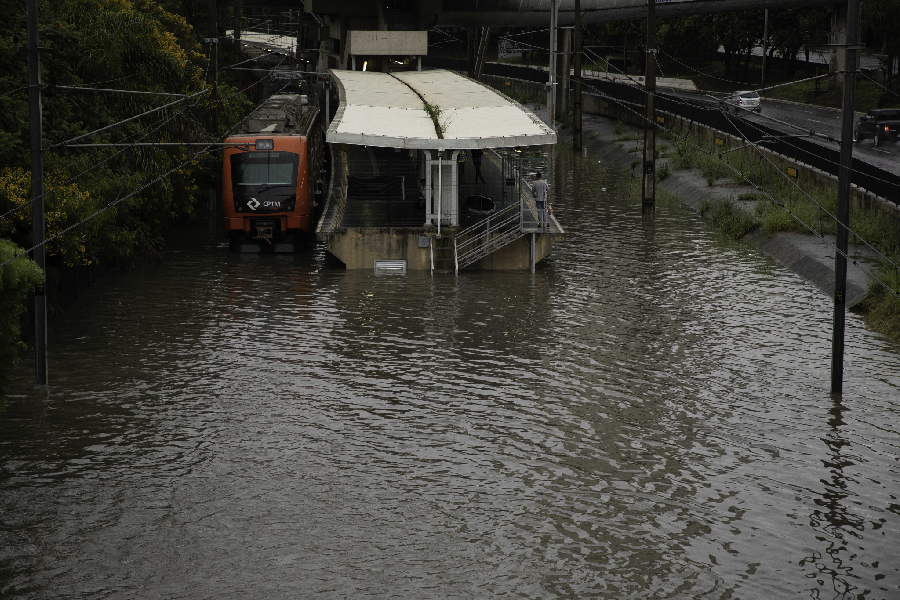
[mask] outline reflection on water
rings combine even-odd
[[[828,396],[831,307],[813,288],[744,247],[726,244],[678,207],[661,205],[647,224],[627,178],[559,153],[554,205],[571,236],[535,273],[383,276],[332,269],[321,255],[236,257],[207,239],[182,240],[159,268],[110,275],[52,326],[50,391],[31,390],[25,365],[0,422],[0,595],[20,597],[152,598],[167,597],[631,598],[898,597],[900,581],[894,547],[898,529],[898,349],[849,316],[845,391],[839,402]]]

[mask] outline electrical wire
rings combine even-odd
[[[27,207],[29,207],[36,201],[45,197],[59,189],[76,181],[82,176],[107,163],[121,154],[125,152],[129,152],[136,146],[132,145],[115,152],[101,161],[93,164],[91,166],[54,187],[49,190],[45,190],[41,195],[31,198],[29,202],[20,205],[8,211],[0,216],[0,222],[4,221],[9,216]],[[178,117],[189,109],[198,105],[190,105],[185,107],[177,113],[158,123],[154,129],[147,131],[142,137],[138,138],[135,144],[161,129],[164,125]],[[86,161],[90,157],[85,157],[68,165],[60,170],[64,171],[72,166]],[[142,132],[138,132],[130,137],[134,137]]]
[[[900,98],[900,94],[887,87],[865,74],[865,73],[862,69],[858,69],[857,73],[873,83],[877,86],[883,89],[889,93]]]
[[[28,84],[25,84],[18,88],[4,93],[0,95],[0,97],[4,97],[28,88]]]
[[[723,164],[742,179],[763,193],[766,197],[814,235],[819,237],[837,253],[856,266],[871,280],[875,282],[894,297],[900,299],[900,291],[895,291],[877,276],[870,273],[861,267],[856,259],[841,250],[833,243],[827,240],[823,234],[807,223],[782,202],[748,178],[727,162],[723,161]],[[815,204],[823,212],[837,222],[836,218],[797,184],[780,171],[769,158],[765,156],[758,145],[749,141],[745,136],[741,136],[747,146],[753,147],[762,159],[782,177],[789,182],[804,196]],[[710,156],[714,155],[698,144],[694,143],[688,138],[674,131],[651,122],[642,114],[622,103],[618,103],[626,110],[634,114],[641,120],[678,138]],[[847,225],[848,235],[852,235],[875,253],[883,261],[898,271],[900,267]],[[588,84],[588,87],[605,96],[603,93]]]
[[[814,137],[819,137],[835,143],[840,141],[832,136],[801,127],[797,125],[760,113],[757,117],[804,133]],[[705,104],[701,104],[679,95],[667,98],[672,102],[695,109],[708,110],[715,110],[715,107]],[[642,93],[647,93],[642,89],[643,83],[637,80],[633,76],[622,73],[617,67],[613,67],[623,77],[638,86]],[[783,138],[782,143],[791,148],[801,153],[807,151]],[[833,168],[840,168],[839,160],[822,159]],[[870,176],[872,180],[890,185],[892,181],[875,176]],[[744,120],[750,127],[756,127],[752,121]],[[677,94],[677,90],[671,87],[661,89],[668,89]],[[728,112],[720,108],[721,112],[727,116]],[[857,171],[851,167],[852,173]]]
[[[209,149],[205,149],[194,153],[187,159],[175,167],[151,181],[143,184],[125,196],[117,198],[88,216],[82,219],[56,234],[29,248],[0,264],[0,268],[14,261],[27,255],[34,250],[58,239],[64,235],[96,217],[131,197],[143,191],[149,187],[172,174],[191,162],[198,156],[209,151]]]
[[[75,181],[88,172],[108,162],[117,156],[125,152],[131,153],[135,146],[131,145],[120,150],[114,153],[99,163],[92,164],[89,168],[74,176],[69,178],[68,180],[37,197],[31,199],[30,202],[22,204],[2,215],[0,215],[0,223],[10,215],[30,205],[35,201],[46,196],[56,190]],[[162,128],[167,123],[173,120],[186,112],[186,111],[199,105],[199,101],[197,102],[183,105],[178,112],[163,121],[153,130],[149,131],[138,140],[144,139]],[[103,209],[62,232],[56,236],[48,240],[45,240],[44,244],[66,233],[76,226],[103,212],[110,207],[144,189],[145,186],[133,192],[127,196],[114,201]],[[260,83],[270,77],[274,76],[275,71],[284,61],[288,57],[284,56],[277,66],[270,70],[269,75],[245,88],[217,101],[219,103],[224,102],[234,96]],[[209,148],[205,149],[195,153],[191,158],[174,169],[166,173],[165,176],[180,168],[189,162],[195,157],[205,152],[208,152]],[[226,135],[228,135],[241,124],[239,122],[230,129]],[[2,264],[0,267],[17,258],[22,255],[19,255]],[[200,94],[200,93],[193,95],[187,98],[194,98]],[[39,246],[36,246],[25,252],[29,252]],[[77,162],[84,162],[82,160],[71,164],[77,164]],[[154,182],[159,180],[161,178],[157,178]],[[151,165],[152,163],[152,154],[151,156]],[[73,138],[77,140],[81,138]],[[119,194],[121,197],[121,189]]]

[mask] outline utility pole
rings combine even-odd
[[[33,239],[33,259],[42,271],[42,278],[35,291],[35,319],[34,332],[36,359],[36,383],[40,385],[48,385],[47,335],[46,269],[44,195],[44,178],[42,150],[42,116],[38,16],[38,0],[28,0],[27,9],[27,39],[29,91],[30,141],[32,197]]]
[[[475,27],[467,27],[467,73],[468,77],[473,79],[475,78],[476,58],[476,46]]]
[[[644,213],[654,212],[655,207],[655,128],[656,124],[654,103],[656,84],[655,75],[656,47],[655,24],[655,0],[648,0],[646,50],[645,91],[644,155],[643,162],[642,209]]]
[[[762,42],[762,65],[761,84],[765,85],[767,50],[767,43],[768,39],[767,35],[769,11],[767,7],[764,12],[764,33]]]
[[[573,114],[573,149],[581,152],[583,143],[582,136],[582,96],[581,79],[582,75],[581,68],[582,39],[581,20],[581,0],[575,0],[574,44],[574,91]]]
[[[217,84],[218,58],[218,52],[217,11],[216,0],[208,0],[208,39],[210,46],[210,65],[208,69],[208,82],[212,87],[212,110],[211,114],[212,118],[212,127],[214,135],[218,136],[217,101],[218,103]]]
[[[549,74],[547,94],[547,102],[549,125],[555,131],[556,72],[557,48],[557,38],[558,12],[559,0],[551,0],[550,23],[550,42],[549,67]]]
[[[846,39],[845,40],[845,62],[840,157],[836,242],[837,248],[835,259],[835,283],[832,352],[831,379],[831,393],[842,394],[846,303],[846,283],[847,269],[846,254],[848,250],[852,151],[853,146],[852,137],[854,114],[855,85],[859,51],[858,47],[860,4],[860,0],[848,0]]]

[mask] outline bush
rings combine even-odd
[[[731,198],[729,198],[716,205],[710,212],[708,217],[714,226],[733,239],[740,239],[760,226],[759,222],[753,217],[736,206]],[[707,212],[709,209],[707,203]]]
[[[662,181],[670,175],[670,171],[668,162],[664,162],[659,165],[656,171],[657,180]]]
[[[41,269],[30,258],[24,257],[12,261],[0,268],[0,305],[3,309],[0,313],[0,399],[5,393],[13,368],[18,364],[21,352],[25,347],[21,340],[21,317],[26,309],[26,303],[32,295],[34,288],[42,279]],[[23,251],[8,240],[0,238],[0,263],[4,263]]]

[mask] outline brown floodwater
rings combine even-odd
[[[230,255],[217,234],[184,231],[157,266],[109,274],[50,324],[50,389],[33,389],[29,364],[20,367],[0,422],[0,596],[20,598],[769,598],[899,598],[897,538],[900,530],[900,348],[848,314],[845,392],[838,400],[829,395],[831,303],[810,285],[746,246],[726,242],[680,207],[660,204],[653,225],[644,223],[627,175],[560,152],[553,204],[570,237],[535,272],[381,275],[336,269],[321,250],[296,256]]]

